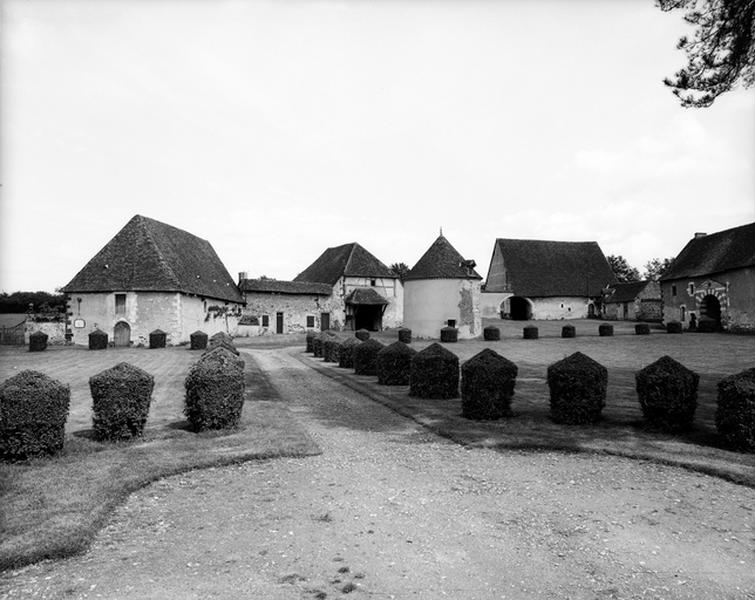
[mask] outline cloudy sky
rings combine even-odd
[[[662,13],[649,1],[286,1],[2,0],[0,289],[51,290],[65,284],[135,213],[155,218],[209,239],[234,278],[238,271],[290,280],[328,247],[357,240],[385,263],[415,263],[443,228],[444,235],[486,275],[495,237],[598,241],[606,254],[621,254],[640,269],[649,258],[674,256],[697,230],[711,232],[755,221],[755,88],[724,95],[709,109],[683,109],[661,81],[685,63],[674,43],[687,30],[680,13]]]

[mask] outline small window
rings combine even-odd
[[[690,295],[694,295],[695,291],[695,284],[692,282],[690,282],[688,288],[689,286],[689,293]]]
[[[306,327],[309,328],[314,328],[315,326],[315,317],[313,316],[307,316],[306,319]]]
[[[126,294],[115,294],[115,313],[117,316],[121,316],[125,315],[126,311]]]
[[[671,294],[672,296],[676,296],[677,295],[677,291],[676,284],[672,284],[671,289]]]
[[[680,321],[685,322],[686,320],[686,308],[685,306],[681,306],[680,309]]]
[[[262,315],[262,326],[265,327],[269,327],[269,316],[267,315]]]
[[[376,279],[371,279],[370,284],[372,287],[376,286]]]

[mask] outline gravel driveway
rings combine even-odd
[[[584,598],[755,598],[755,547],[752,528],[755,490],[706,476],[654,464],[603,456],[469,450],[438,437],[406,419],[315,372],[290,355],[300,349],[246,350],[267,370],[283,398],[323,449],[322,456],[248,463],[244,465],[193,472],[159,481],[135,494],[116,513],[87,554],[62,561],[42,563],[4,574],[0,579],[2,598],[252,598],[256,599],[335,598],[453,598],[457,599]]]

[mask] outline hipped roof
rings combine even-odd
[[[250,292],[273,293],[297,295],[315,295],[328,296],[332,293],[333,289],[331,285],[323,283],[289,281],[270,279],[242,279],[239,286],[242,292]]]
[[[606,303],[614,303],[633,302],[649,283],[648,279],[643,281],[629,282],[621,282],[610,285],[611,294],[606,298]]]
[[[546,297],[563,296],[594,297],[599,296],[606,285],[615,283],[616,279],[599,245],[595,241],[580,242],[515,239],[499,239],[495,243],[502,256],[508,277],[508,285],[513,294],[530,297]]]
[[[672,265],[662,277],[660,281],[703,276],[755,265],[755,223],[749,224],[696,238],[690,240],[675,259]]]
[[[372,288],[356,288],[343,299],[346,304],[359,305],[387,305],[388,303],[387,299],[380,295],[377,291]]]
[[[418,261],[405,277],[405,281],[427,279],[483,279],[473,268],[473,261],[467,261],[462,256],[443,235],[440,235]]]
[[[227,301],[241,303],[243,299],[235,283],[208,241],[170,225],[137,214],[95,255],[62,290],[67,293],[133,291],[179,292]]]
[[[316,261],[294,278],[294,282],[317,282],[326,283],[332,286],[342,277],[392,278],[397,279],[396,275],[384,264],[373,255],[357,243],[353,242],[325,250]]]

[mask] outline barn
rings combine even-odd
[[[201,330],[211,335],[219,331],[230,332],[235,331],[243,303],[242,294],[209,242],[178,228],[137,214],[83,267],[63,289],[67,295],[72,341],[76,344],[88,344],[88,334],[97,329],[105,331],[115,346],[148,345],[150,333],[158,329],[166,333],[168,344],[176,345],[188,341],[192,331]]]
[[[684,247],[660,281],[663,300],[663,322],[680,321],[686,327],[695,322],[710,329],[719,329],[731,331],[755,332],[755,222],[712,234],[698,233]]]
[[[595,241],[579,242],[499,238],[495,241],[484,292],[482,296],[483,316],[507,318],[518,320],[541,319],[576,319],[600,315],[603,289],[616,283],[615,277],[599,245]]]
[[[610,320],[657,321],[662,320],[662,303],[660,285],[657,281],[645,280],[644,281],[622,282],[611,285],[606,289],[603,301],[603,318]]]
[[[404,314],[406,327],[410,328],[415,336],[426,338],[439,338],[441,328],[448,326],[457,327],[459,339],[468,339],[478,337],[482,331],[482,320],[480,308],[481,283],[482,277],[474,270],[475,261],[465,259],[441,233],[405,277]]]

